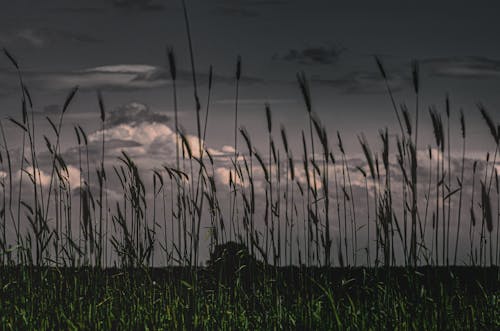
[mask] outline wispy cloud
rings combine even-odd
[[[55,73],[45,78],[41,75],[37,76],[37,79],[42,79],[45,86],[55,89],[63,89],[71,86],[78,85],[83,89],[114,89],[119,90],[153,88],[163,86],[170,82],[166,79],[150,79],[160,68],[148,65],[142,65],[128,64],[126,65],[114,65],[97,67],[66,73]]]
[[[170,119],[167,115],[151,111],[147,105],[141,103],[133,102],[128,104],[121,106],[116,109],[108,114],[106,121],[108,126],[115,126],[123,124],[131,124],[136,125],[142,123],[166,123],[170,121]]]
[[[89,89],[116,90],[145,89],[153,88],[163,86],[169,83],[169,80],[164,78],[152,79],[149,77],[160,70],[158,67],[146,65],[113,65],[107,66],[96,67],[73,71],[63,72],[23,71],[23,76],[29,87],[33,88],[53,90],[62,90],[70,88],[77,85],[83,90]],[[12,70],[0,70],[0,79],[4,85],[11,85],[11,89],[17,88],[17,78],[15,74]]]
[[[315,46],[313,47],[308,47],[301,49],[291,49],[287,51],[284,55],[276,55],[272,58],[277,59],[289,62],[292,62],[300,64],[315,65],[315,64],[322,65],[334,64],[338,61],[340,56],[345,50],[345,48],[334,46]]]
[[[332,79],[312,78],[311,81],[318,84],[332,87],[339,90],[341,93],[350,94],[371,94],[386,93],[386,85],[380,73],[376,72],[369,72],[359,71],[350,73],[339,78]],[[393,74],[388,77],[389,85],[393,91],[399,91],[407,88],[410,84],[410,79],[404,75],[398,74]]]
[[[500,60],[485,57],[471,56],[465,57],[446,57],[426,59],[422,61],[422,63],[431,75],[443,77],[456,78],[475,79],[500,78]]]
[[[236,17],[243,18],[252,18],[260,16],[259,12],[253,9],[239,7],[217,6],[215,10],[215,14],[220,14],[226,16]]]
[[[170,73],[164,68],[157,66],[142,64],[121,64],[117,65],[109,65],[89,68],[65,72],[48,72],[23,70],[23,75],[30,88],[46,89],[51,90],[64,90],[72,87],[78,85],[81,90],[93,90],[98,89],[110,91],[124,91],[131,90],[152,89],[162,87],[171,84]],[[0,81],[4,88],[4,91],[11,91],[16,90],[18,86],[16,73],[12,70],[0,70]],[[186,70],[178,70],[177,77],[180,86],[185,83],[187,84],[191,82],[191,73]],[[213,78],[215,82],[226,84],[234,84],[234,77],[219,75],[214,75]],[[243,76],[239,82],[247,84],[259,83],[263,80],[253,77]],[[198,74],[198,78],[201,84],[208,82],[208,74]]]
[[[8,46],[22,44],[40,48],[45,47],[49,47],[55,43],[62,42],[69,43],[67,42],[86,43],[98,43],[103,41],[99,39],[83,33],[58,29],[44,28],[21,28],[1,33],[0,34],[0,42]]]
[[[267,103],[271,104],[292,104],[297,103],[297,99],[238,99],[238,103],[241,105],[263,105]],[[235,101],[234,99],[223,99],[215,101],[217,104],[228,105],[232,105],[236,102]]]
[[[145,10],[164,10],[165,6],[158,1],[150,0],[113,0],[113,5],[118,8],[127,8]]]
[[[252,18],[257,17],[261,15],[263,9],[267,9],[271,6],[281,6],[289,2],[285,0],[240,0],[236,1],[232,0],[217,0],[216,2],[215,13],[223,15],[232,17],[245,18]]]

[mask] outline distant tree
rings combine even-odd
[[[230,285],[234,285],[234,282],[239,278],[241,282],[247,284],[256,277],[255,271],[263,268],[264,267],[263,263],[256,260],[249,252],[248,248],[243,244],[230,241],[224,244],[215,246],[214,251],[210,254],[210,258],[207,262],[208,271],[221,282]]]

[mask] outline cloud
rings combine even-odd
[[[285,4],[288,2],[285,0],[240,0],[236,1],[230,0],[218,0],[216,5],[215,12],[222,15],[231,17],[248,18],[252,18],[257,17],[261,15],[261,9],[266,6],[276,6]]]
[[[124,123],[105,129],[104,134],[106,142],[106,153],[110,156],[117,156],[123,150],[135,157],[142,158],[148,163],[148,168],[153,165],[150,161],[156,162],[160,165],[165,162],[170,163],[175,160],[176,144],[177,140],[181,144],[181,137],[176,135],[175,131],[164,123],[142,121],[138,123]],[[199,157],[200,142],[196,136],[185,133],[185,137],[190,147],[194,157]],[[89,141],[99,147],[102,137],[102,131],[98,131],[89,135]],[[214,154],[219,157],[227,155],[224,151],[220,151],[216,149],[208,149]],[[107,143],[108,141],[115,142],[114,146]]]
[[[64,72],[50,72],[23,70],[23,77],[29,87],[34,88],[47,90],[66,90],[77,85],[83,90],[93,90],[98,89],[105,90],[118,91],[156,88],[164,86],[170,83],[170,79],[164,78],[150,79],[150,76],[162,69],[154,66],[138,64],[129,64],[125,65],[115,65],[95,67],[72,71]],[[11,68],[7,70],[0,70],[0,80],[6,88],[11,91],[18,88],[17,76]]]
[[[485,79],[500,78],[500,60],[496,60],[482,57],[445,57],[428,59],[420,61],[423,74],[439,77],[465,79]],[[368,71],[355,71],[338,78],[333,79],[313,77],[311,81],[323,85],[333,87],[346,94],[369,94],[386,93],[386,88],[385,83],[380,73]],[[411,80],[409,76],[401,70],[392,70],[389,74],[388,78],[390,87],[394,91],[400,91],[408,88],[411,84]]]
[[[122,149],[133,157],[141,158],[147,165],[149,169],[154,164],[158,165],[175,161],[176,141],[181,142],[181,137],[168,125],[170,118],[163,114],[151,111],[148,106],[137,102],[133,102],[119,107],[107,115],[106,126],[104,133],[107,157],[115,157],[121,154]],[[90,154],[99,155],[100,151],[103,131],[99,130],[88,135]],[[200,156],[200,145],[205,147],[205,142],[199,140],[196,136],[186,133],[185,137],[195,158]],[[222,158],[234,153],[233,147],[225,146],[220,150],[206,146],[208,150],[214,158]],[[77,148],[70,149],[66,156],[74,162],[77,160],[78,152]]]
[[[177,10],[179,6],[175,2],[171,2],[162,0],[106,0],[92,3],[87,7],[82,6],[82,4],[76,4],[74,7],[71,2],[65,3],[65,7],[60,7],[56,10],[73,14],[85,14],[108,13],[112,10],[123,10],[129,13],[133,11],[162,11],[169,8],[169,10],[174,8]]]
[[[125,150],[129,153],[138,157],[154,157],[162,153],[169,155],[175,151],[175,132],[166,125],[170,120],[167,115],[151,111],[147,105],[136,102],[132,102],[121,106],[112,111],[107,114],[106,123],[106,128],[104,132],[106,143],[106,153],[110,156],[116,156],[120,154],[121,150]],[[100,130],[88,135],[90,150],[96,153],[99,153],[102,136],[103,132]],[[73,155],[72,159],[75,159],[76,150],[72,150]]]
[[[421,62],[430,73],[432,75],[442,77],[472,79],[500,78],[500,60],[492,59],[484,57],[469,56],[467,57],[447,57],[426,59]]]
[[[82,14],[89,14],[98,13],[102,12],[102,8],[98,7],[84,7],[81,6],[77,7],[73,7],[75,8],[69,7],[63,7],[56,9],[62,12],[70,13],[75,14],[73,13]]]
[[[277,104],[292,104],[297,103],[297,99],[238,99],[238,103],[242,105],[261,105],[261,106],[267,103],[272,104],[270,105]],[[236,102],[235,101],[234,99],[223,99],[215,101],[217,104],[228,105],[232,105]]]
[[[386,93],[386,86],[384,80],[380,74],[381,73],[369,72],[363,72],[359,71],[350,73],[342,77],[335,79],[330,79],[312,78],[310,81],[323,85],[335,88],[346,94],[371,94]],[[405,76],[398,74],[393,74],[388,77],[390,87],[394,91],[399,91],[407,88],[410,84],[410,80]]]
[[[216,8],[216,13],[218,13],[227,16],[245,18],[252,18],[260,16],[259,12],[258,11],[246,8],[230,7],[226,7],[220,6]]]
[[[106,124],[109,126],[117,126],[123,124],[128,124],[135,125],[143,123],[167,123],[170,119],[167,115],[153,112],[150,110],[148,106],[137,102],[133,102],[128,104],[121,106],[116,109],[108,114],[107,115]]]
[[[235,172],[233,168],[226,167],[220,166],[222,167],[217,167],[215,171],[215,177],[220,184],[224,186],[229,184],[230,180],[231,179],[233,183],[241,187],[247,188],[251,185],[250,184],[248,180],[242,180],[239,176],[235,175]],[[258,183],[254,183],[254,185],[256,184]]]
[[[127,89],[139,89],[160,87],[166,85],[169,81],[162,79],[151,80],[147,78],[158,70],[157,67],[146,65],[112,65],[110,66],[101,66],[68,73],[57,74],[47,80],[47,84],[54,88],[67,88],[71,86],[79,85],[83,89],[116,89],[120,90]]]
[[[164,10],[165,6],[157,1],[151,0],[113,0],[113,3],[114,7],[119,8],[128,8],[132,9],[149,10]]]
[[[32,88],[47,90],[66,90],[78,85],[81,90],[126,91],[134,90],[153,89],[163,87],[171,84],[170,73],[162,67],[144,64],[120,64],[116,65],[109,65],[87,68],[79,70],[60,72],[50,72],[23,70],[23,77],[28,86]],[[12,92],[18,90],[17,74],[9,66],[9,69],[0,69],[0,87],[2,87],[2,92],[7,94]],[[178,86],[180,87],[191,84],[192,75],[188,70],[178,70],[177,75]],[[218,83],[229,84],[234,84],[234,77],[219,75],[214,75],[213,80]],[[261,79],[247,76],[242,76],[240,82],[246,84],[252,84],[264,82]],[[197,74],[200,84],[206,84],[208,81],[208,75],[204,73]]]
[[[51,104],[43,107],[42,113],[47,114],[57,114],[61,112],[61,106],[56,104]]]
[[[76,32],[57,29],[41,28],[23,28],[17,30],[6,32],[8,33],[0,33],[0,40],[1,42],[10,46],[19,44],[23,44],[40,48],[44,47],[48,47],[55,43],[61,42],[92,43],[99,43],[101,40],[85,34]]]
[[[111,140],[132,142],[137,145],[126,148],[137,154],[143,156],[147,153],[151,145],[159,145],[159,142],[165,142],[164,150],[168,150],[170,152],[174,150],[170,145],[169,141],[176,141],[171,137],[175,134],[169,127],[161,123],[153,123],[143,122],[138,124],[132,123],[124,123],[105,129],[104,134],[106,141]],[[89,135],[89,142],[95,142],[101,140],[102,130]],[[122,149],[123,149],[123,146],[114,146]]]
[[[69,164],[67,167],[67,172],[61,170],[61,174],[67,184],[68,182],[72,190],[73,189],[80,187],[80,172],[78,168]],[[40,169],[35,168],[37,182],[44,187],[49,187],[51,178],[50,174]],[[24,168],[23,175],[23,180],[24,184],[31,184],[29,177],[33,178],[34,168],[31,166]],[[20,170],[15,173],[14,178],[15,181],[19,181],[21,177],[21,172]],[[53,181],[57,176],[55,173],[54,175]]]
[[[315,47],[310,47],[299,50],[295,49],[291,49],[285,54],[281,56],[277,55],[274,56],[274,59],[280,59],[284,61],[297,63],[299,64],[316,65],[314,64],[323,65],[333,64],[338,61],[340,56],[345,50],[344,48],[340,48],[335,46],[325,47],[327,46],[319,46]]]
[[[93,90],[97,89],[106,90],[116,90],[149,89],[164,86],[170,82],[170,80],[164,79],[149,79],[148,77],[158,70],[159,68],[147,65],[113,65],[109,66],[102,66],[73,71],[63,72],[50,72],[23,70],[23,78],[31,88],[55,90],[66,90],[77,85],[83,90]],[[8,70],[0,70],[0,79],[9,90],[13,90],[18,88],[17,75],[10,69]]]
[[[138,74],[137,80],[141,80],[145,82],[164,81],[170,81],[171,78],[170,71],[159,67],[157,67],[153,70],[146,71],[139,75]],[[215,72],[213,75],[213,81],[219,83],[234,85],[235,79],[233,75],[229,76],[219,74]],[[183,82],[187,82],[191,83],[192,75],[190,71],[177,69],[177,80]],[[243,73],[240,79],[240,83],[247,84],[252,84],[261,83],[264,81],[260,78],[246,75]],[[197,78],[201,84],[206,84],[208,81],[208,74],[203,72],[197,72]]]
[[[119,107],[107,114],[105,130],[94,131],[87,134],[88,144],[76,145],[76,139],[72,136],[73,145],[65,149],[61,154],[67,165],[78,167],[79,161],[83,154],[84,159],[88,157],[92,168],[99,163],[102,155],[102,138],[104,132],[105,144],[105,152],[106,164],[112,165],[117,163],[116,158],[124,151],[136,161],[139,166],[145,170],[161,166],[165,164],[174,164],[176,156],[176,144],[178,140],[181,145],[182,138],[175,133],[170,124],[170,118],[164,114],[151,111],[147,105],[136,102],[132,102]],[[219,164],[224,164],[230,162],[228,157],[234,154],[233,148],[229,146],[224,146],[220,148],[215,148],[198,139],[196,135],[185,133],[185,137],[188,142],[194,157],[200,157],[200,146],[204,146],[210,153],[213,159]],[[52,155],[47,151],[37,154],[39,167],[44,170],[51,169]],[[206,160],[209,157],[205,154]]]

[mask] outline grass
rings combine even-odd
[[[102,138],[99,164],[91,166],[88,137],[82,126],[74,126],[78,155],[79,187],[71,187],[70,171],[60,147],[65,116],[78,94],[78,86],[69,91],[57,120],[46,117],[52,131],[42,134],[51,162],[42,169],[36,141],[40,139],[29,90],[23,80],[22,69],[15,57],[4,48],[5,57],[18,74],[22,108],[21,117],[8,119],[22,134],[20,160],[15,160],[1,120],[0,168],[6,175],[0,178],[0,287],[0,323],[3,329],[423,329],[499,329],[499,221],[500,195],[496,165],[500,139],[500,127],[481,103],[477,106],[495,145],[492,160],[473,160],[472,170],[468,171],[466,120],[462,110],[459,115],[462,152],[458,177],[451,173],[453,108],[447,95],[443,114],[435,107],[428,108],[435,144],[419,150],[419,131],[424,124],[419,103],[421,86],[418,62],[414,61],[411,68],[415,99],[415,110],[398,105],[390,85],[390,76],[379,57],[374,58],[400,128],[397,134],[386,128],[379,132],[381,151],[361,133],[358,138],[364,159],[361,164],[349,158],[339,131],[334,145],[314,106],[306,73],[297,74],[298,87],[304,101],[306,128],[301,132],[302,156],[295,158],[284,125],[276,131],[270,104],[263,105],[267,126],[267,152],[258,152],[248,131],[238,121],[238,103],[242,73],[242,58],[237,57],[235,75],[234,144],[227,184],[216,181],[216,163],[206,143],[214,71],[210,66],[206,108],[203,116],[199,97],[187,4],[183,3],[191,64],[198,144],[194,146],[179,122],[176,57],[172,47],[167,49],[174,112],[175,160],[151,171],[142,170],[125,151],[114,160],[106,159],[106,96],[97,93]],[[116,201],[108,197],[108,187],[114,183],[122,198]],[[206,268],[199,257],[203,249],[213,255]],[[229,247],[237,247],[232,256],[215,256]],[[42,182],[42,171],[50,174],[48,185]],[[457,229],[454,238],[450,226],[456,221]],[[366,204],[366,215],[356,211]],[[452,204],[458,204],[458,213],[452,212]],[[354,182],[359,172],[363,184]],[[7,235],[8,228],[14,229],[14,237]],[[420,157],[420,151],[428,153],[428,159]],[[360,197],[356,190],[356,184],[363,189]]]
[[[460,329],[496,329],[500,321],[497,313],[500,306],[498,291],[497,270],[485,269],[479,272],[464,268],[449,269],[421,268],[417,272],[393,268],[390,279],[382,272],[378,273],[372,269],[332,269],[311,268],[306,271],[297,267],[280,267],[273,280],[265,277],[254,280],[252,291],[240,282],[231,284],[219,282],[206,270],[198,270],[195,275],[189,268],[150,269],[24,268],[4,268],[1,275],[2,287],[0,294],[0,322],[4,329],[154,329],[172,330],[205,329],[211,330],[258,329],[319,329],[323,330],[348,329],[370,330],[393,329],[453,330]]]

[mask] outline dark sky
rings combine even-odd
[[[461,2],[453,1],[401,3],[397,1],[336,3],[332,1],[260,0],[187,1],[191,24],[202,104],[206,99],[206,78],[209,65],[214,65],[216,76],[208,137],[216,147],[230,139],[231,130],[219,130],[233,124],[234,70],[237,54],[243,57],[243,80],[241,88],[241,123],[257,136],[265,127],[264,102],[270,102],[276,123],[283,122],[292,133],[300,133],[306,112],[294,77],[298,71],[305,71],[311,82],[314,108],[330,131],[342,130],[353,149],[358,149],[356,135],[361,131],[374,138],[381,127],[395,128],[396,121],[383,82],[373,59],[374,53],[381,57],[390,75],[390,83],[396,94],[397,104],[405,102],[413,112],[414,97],[411,85],[411,59],[418,59],[421,64],[422,95],[421,104],[427,122],[427,107],[434,104],[443,110],[444,96],[449,93],[455,114],[463,107],[470,124],[470,149],[481,149],[484,131],[475,104],[481,100],[495,116],[500,106],[500,45],[497,41],[500,28],[498,17],[500,6],[492,1]],[[165,72],[165,49],[168,44],[175,49],[180,73],[180,106],[183,113],[183,125],[189,131],[194,131],[192,89],[185,25],[180,1],[116,0],[33,1],[19,0],[5,2],[0,13],[0,44],[14,54],[21,65],[38,111],[56,109],[72,86],[79,84],[81,91],[72,110],[74,117],[92,127],[92,117],[77,114],[97,111],[94,90],[103,90],[109,108],[113,109],[134,101],[146,105],[154,112],[172,113],[172,103],[169,74]],[[0,105],[4,116],[18,114],[20,98],[12,68],[5,57],[0,62]]]

